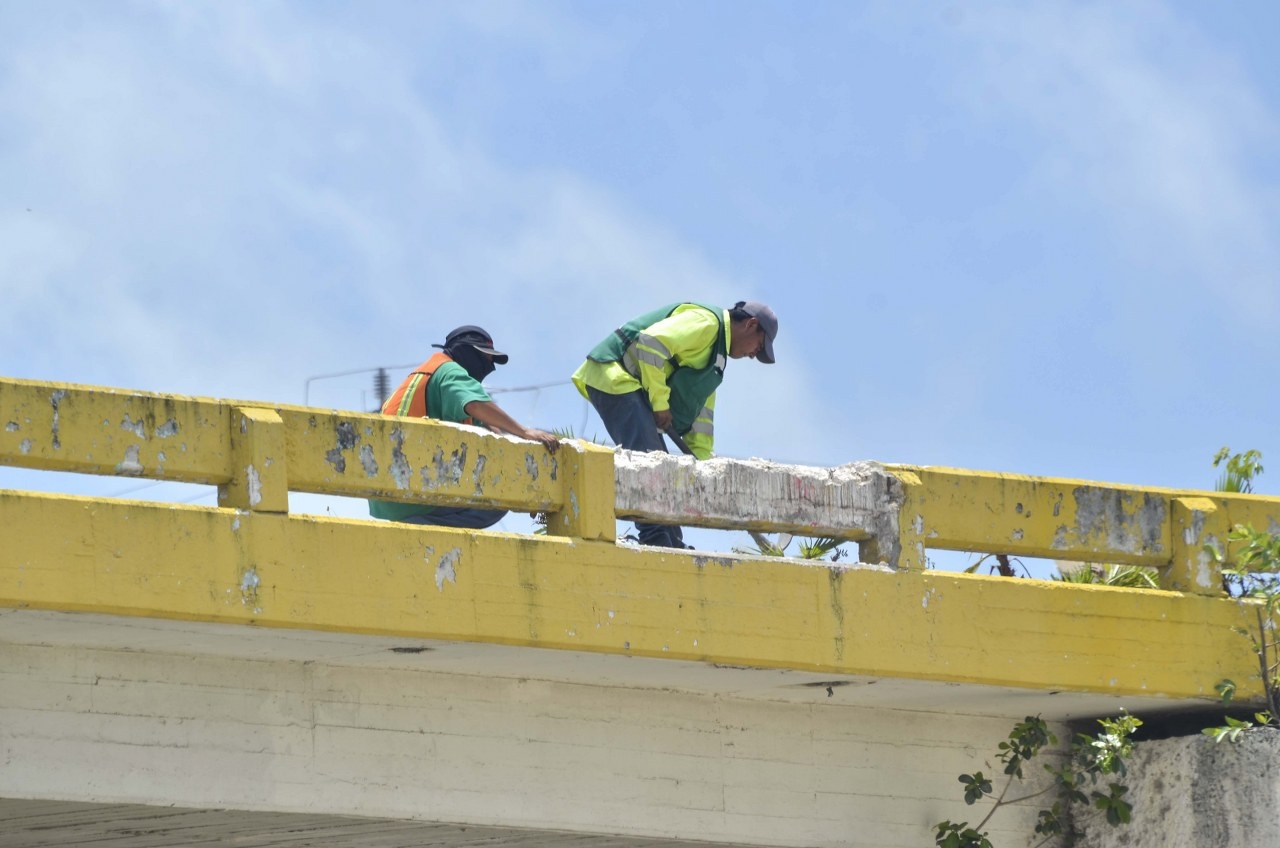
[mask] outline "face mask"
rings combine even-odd
[[[495,370],[495,365],[489,357],[479,352],[472,345],[459,345],[446,351],[456,363],[463,367],[470,376],[478,382],[482,382],[484,378]]]

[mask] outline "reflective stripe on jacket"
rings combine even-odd
[[[445,352],[437,352],[408,375],[382,406],[382,414],[416,418],[439,417],[428,409],[427,396],[428,385],[431,377],[443,364],[454,361]],[[466,417],[460,423],[475,424],[470,417]]]

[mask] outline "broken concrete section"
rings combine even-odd
[[[1076,848],[1167,848],[1171,846],[1230,846],[1234,848],[1275,848],[1280,842],[1280,732],[1270,729],[1256,729],[1242,734],[1239,742],[1216,742],[1203,735],[1140,742],[1133,751],[1124,783],[1130,788],[1125,798],[1133,804],[1132,818],[1128,825],[1110,827],[1097,809],[1079,807],[1075,816]]]
[[[744,460],[720,458],[696,462],[692,457],[618,450],[615,461],[616,507],[617,517],[714,528],[789,532],[859,541],[874,540],[881,559],[895,565],[899,546],[899,512],[903,499],[903,484],[876,462],[857,462],[831,468],[781,464],[759,459]]]

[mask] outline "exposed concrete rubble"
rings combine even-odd
[[[1097,810],[1077,811],[1075,848],[1165,848],[1173,846],[1251,848],[1276,848],[1280,843],[1280,731],[1261,729],[1243,734],[1239,743],[1216,742],[1203,735],[1140,742],[1127,762],[1127,799],[1134,805],[1130,824],[1111,827]]]
[[[667,454],[618,450],[615,463],[617,517],[727,529],[745,529],[749,519],[753,529],[795,532],[854,540],[874,540],[881,559],[895,565],[899,548],[899,511],[903,498],[902,484],[875,462],[857,462],[831,468],[782,464],[759,459],[746,460],[719,458],[703,461]]]

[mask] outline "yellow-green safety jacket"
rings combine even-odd
[[[614,395],[644,389],[654,412],[671,410],[674,428],[685,440],[691,451],[701,460],[711,457],[714,439],[714,392],[722,380],[728,357],[731,325],[727,310],[687,301],[668,305],[627,322],[590,351],[587,361],[571,377],[585,398],[588,386]]]

